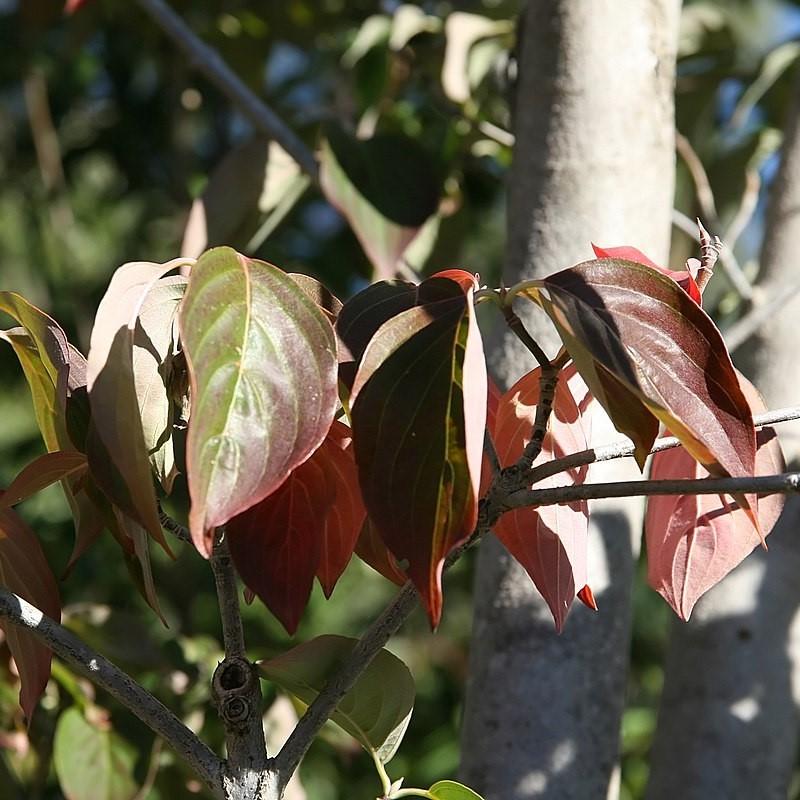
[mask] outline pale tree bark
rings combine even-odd
[[[688,624],[674,624],[647,798],[654,800],[726,798],[786,799],[797,751],[797,705],[800,698],[800,621],[796,613],[800,599],[800,500],[790,496],[782,517],[768,540],[769,552],[757,551],[699,602]],[[800,316],[800,295],[788,293],[798,281],[797,254],[800,247],[800,86],[798,82],[786,130],[781,166],[773,188],[763,249],[760,287],[766,299],[787,295],[787,301],[740,352],[737,361],[770,403],[797,402],[800,397],[800,362],[797,351],[797,321]],[[788,462],[800,460],[800,425],[781,425],[779,434]]]
[[[666,264],[673,190],[674,156],[673,80],[679,3],[675,0],[623,3],[606,0],[530,0],[520,22],[519,73],[515,105],[515,159],[510,181],[506,283],[559,270],[592,257],[590,244],[635,246]],[[493,538],[480,545],[470,672],[463,733],[462,777],[490,800],[520,800],[524,798],[605,798],[614,779],[629,650],[630,587],[641,528],[640,501],[601,501],[592,507],[590,577],[601,610],[598,615],[574,606],[562,635],[555,634],[549,612],[527,576]],[[507,386],[534,365],[513,337],[505,336],[490,356],[496,377]],[[537,339],[554,354],[554,337],[540,314],[528,308],[524,320]],[[639,475],[629,461],[597,466],[592,480],[608,480]],[[619,438],[605,419],[595,421],[594,443],[602,444]]]

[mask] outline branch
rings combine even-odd
[[[741,494],[750,493],[767,494],[800,492],[800,471],[759,477],[626,481],[568,486],[546,489],[523,490],[508,497],[505,502],[503,511],[522,507],[560,504],[583,500],[660,495]]]
[[[582,451],[543,464],[533,469],[530,474],[532,485],[546,478],[577,467],[615,459],[634,456],[635,450],[634,445],[629,441],[621,441],[612,444]],[[800,405],[766,412],[755,416],[754,423],[757,428],[793,420],[800,419]],[[658,438],[650,451],[650,455],[679,446],[681,442],[674,436]]]
[[[214,544],[210,561],[211,566],[214,576],[216,589],[220,610],[223,636],[224,650],[226,658],[243,658],[245,654],[245,644],[239,604],[238,590],[235,573],[227,541],[224,532],[218,531]]]
[[[51,649],[56,655],[74,670],[108,692],[152,730],[161,737],[185,760],[207,785],[215,797],[223,798],[222,783],[223,762],[187,727],[164,705],[129,676],[66,629],[22,598],[6,589],[0,588],[0,617],[28,630]]]
[[[318,181],[318,165],[311,151],[269,106],[247,87],[244,83],[230,68],[217,52],[199,39],[179,16],[162,0],[136,0],[139,4],[190,60],[252,123],[258,130],[274,139],[299,165],[314,181]]]

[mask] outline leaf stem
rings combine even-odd
[[[382,793],[383,797],[388,797],[392,786],[392,781],[386,770],[385,766],[379,757],[377,751],[373,750],[372,749],[371,754],[375,767],[380,779],[382,787]]]

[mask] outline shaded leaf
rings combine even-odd
[[[472,533],[476,520],[487,398],[486,371],[483,350],[472,303],[474,278],[464,271],[450,271],[446,277],[434,276],[419,285],[418,305],[393,317],[378,330],[365,351],[352,391],[352,414],[356,460],[362,492],[369,516],[396,559],[408,562],[407,574],[420,592],[434,627],[441,616],[441,573],[445,556]]]
[[[45,453],[37,458],[21,470],[6,490],[0,493],[0,508],[8,508],[58,481],[86,470],[87,463],[85,455],[76,451],[57,452]]]
[[[188,480],[192,503],[189,520],[195,546],[206,555],[210,552],[213,529],[267,497],[320,445],[332,423],[337,398],[336,343],[332,327],[322,312],[286,274],[270,264],[245,258],[229,248],[218,248],[205,253],[193,267],[179,317],[181,337],[190,374],[192,406],[187,441]]]
[[[164,274],[185,264],[185,260],[177,259],[166,263],[132,262],[117,269],[99,306],[91,336],[87,373],[87,381],[91,410],[88,454],[93,477],[113,502],[141,526],[169,552],[159,521],[150,463],[150,448],[145,438],[134,361],[137,338],[142,351],[148,334],[143,330],[137,335],[137,330],[142,328],[139,318],[149,295]],[[145,364],[154,363],[152,352],[148,363],[140,352],[136,357],[141,379]]]
[[[59,622],[61,608],[58,588],[54,577],[35,534],[11,508],[0,509],[0,584],[29,602],[55,620]],[[51,651],[30,633],[5,620],[0,620],[11,653],[16,663],[21,683],[20,704],[29,721],[50,676]]]
[[[349,442],[349,428],[335,421],[333,431],[310,457],[293,471],[279,488],[263,500],[230,520],[227,527],[229,545],[235,565],[244,582],[278,618],[290,634],[294,633],[307,603],[315,576],[319,576],[327,597],[348,563],[365,514],[358,491],[356,470],[351,453],[342,448]]]
[[[416,141],[396,134],[380,134],[368,140],[357,140],[338,127],[330,126],[320,152],[320,184],[327,199],[345,216],[376,271],[377,277],[390,278],[394,276],[399,259],[426,221],[438,208],[441,187],[436,166]]]
[[[355,553],[363,561],[390,581],[402,587],[408,579],[407,575],[400,569],[397,560],[387,548],[375,526],[367,517],[364,521],[355,548]]]
[[[483,800],[483,798],[471,789],[461,784],[454,781],[444,780],[436,783],[428,790],[435,800]]]
[[[249,244],[255,235],[260,238],[259,245],[267,237],[263,231],[258,234],[259,223],[266,214],[274,229],[309,184],[297,164],[277,143],[264,136],[257,136],[232,149],[214,169],[202,194],[193,202],[184,233],[181,251],[183,257],[197,258],[207,249],[220,245],[234,245],[251,250],[256,248]],[[274,219],[272,215],[279,208],[281,219]]]
[[[571,503],[513,510],[505,513],[494,527],[495,534],[519,563],[523,566],[546,601],[553,615],[557,630],[561,631],[574,598],[587,583],[588,504],[585,500]],[[585,392],[585,387],[573,364],[560,372],[548,430],[535,466],[588,448],[590,436],[588,423],[581,414],[578,403]],[[494,434],[501,465],[506,468],[518,460],[531,437],[540,393],[541,369],[537,368],[520,379],[501,399],[498,406]],[[537,482],[536,489],[585,483],[588,467],[582,466]]]
[[[687,621],[697,600],[743,560],[761,541],[748,516],[730,497],[717,495],[648,497],[645,531],[647,544],[648,582],[669,604],[681,618]],[[657,454],[653,458],[650,478],[655,479],[703,479],[710,474],[682,448],[674,448]],[[758,433],[758,446],[754,475],[778,474],[785,470],[784,458],[773,428],[763,428]],[[755,507],[761,529],[766,536],[778,520],[785,501],[784,494],[775,494],[759,498]],[[760,413],[766,410],[763,400],[749,381],[739,374],[740,385],[754,412]]]
[[[383,648],[339,703],[330,719],[353,736],[370,752],[375,753],[384,764],[393,757],[407,728],[413,708],[415,693],[414,681],[408,669],[402,661]],[[313,702],[328,680],[351,653],[358,640],[338,635],[319,636],[272,659],[258,663],[264,677],[285,689],[307,704]]]
[[[522,284],[519,291],[540,304],[552,319],[593,396],[605,407],[617,429],[635,441],[637,463],[642,466],[657,433],[653,418],[657,418],[679,438],[690,453],[713,473],[740,477],[752,474],[755,458],[755,432],[749,407],[741,391],[721,335],[706,313],[669,278],[646,266],[627,261],[606,259],[586,262],[543,279]]]
[[[500,402],[503,394],[494,382],[491,377],[488,377],[487,386],[487,414],[486,429],[490,435],[496,451],[497,447],[495,439],[496,425],[497,415]],[[491,465],[484,451],[481,472],[481,477],[479,493],[482,498],[490,487],[493,477]]]
[[[62,713],[56,726],[53,757],[56,773],[62,790],[67,800],[132,800],[138,789],[133,773],[137,757],[135,748],[115,733],[107,721],[90,722],[78,708],[72,707]]]

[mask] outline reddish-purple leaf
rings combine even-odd
[[[500,402],[502,397],[502,393],[492,379],[488,376],[487,390],[487,415],[486,428],[492,438],[492,442],[496,445],[494,438],[496,427],[497,414]],[[483,455],[479,493],[481,497],[485,496],[491,484],[493,477],[491,465],[485,453]]]
[[[337,362],[335,334],[327,318],[288,275],[272,265],[247,258],[228,248],[217,248],[204,254],[193,267],[179,317],[181,336],[191,379],[191,413],[187,443],[188,481],[192,504],[189,519],[194,545],[206,556],[210,551],[213,529],[268,497],[321,444],[331,425],[337,400]]]
[[[290,634],[294,633],[307,603],[322,554],[324,520],[336,497],[334,483],[329,479],[326,460],[315,453],[292,472],[280,487],[266,498],[230,520],[226,527],[229,544],[234,563],[246,586],[254,592],[281,622]]]
[[[654,416],[676,435],[693,456],[714,473],[740,477],[752,475],[755,459],[755,434],[751,411],[742,393],[722,337],[710,318],[675,282],[650,267],[632,262],[607,259],[583,263],[540,280],[526,282],[516,291],[539,303],[552,319],[593,396],[606,408],[617,429],[633,438],[638,463],[642,466],[657,433]]]
[[[159,519],[150,461],[150,454],[142,423],[142,411],[137,395],[137,382],[134,367],[134,346],[139,319],[149,294],[164,275],[186,263],[185,259],[177,259],[163,264],[144,262],[128,263],[117,269],[99,306],[91,336],[87,373],[87,385],[91,408],[91,417],[88,453],[93,476],[112,501],[143,528],[169,552]]]
[[[29,602],[58,622],[61,609],[58,588],[37,537],[33,532],[11,508],[0,509],[0,584]],[[26,716],[29,720],[44,689],[50,676],[51,651],[30,634],[3,619],[0,624],[4,631],[12,655],[17,665],[21,683],[20,703]]]
[[[350,560],[360,533],[366,514],[358,482],[358,475],[353,454],[351,429],[340,422],[334,421],[326,439],[312,457],[319,457],[329,480],[333,484],[335,495],[323,518],[319,520],[322,530],[322,545],[317,575],[326,597],[330,597],[337,582]]]
[[[588,504],[585,500],[569,504],[517,509],[504,514],[495,526],[494,533],[526,570],[551,609],[557,630],[561,631],[574,598],[587,583]],[[538,465],[588,448],[590,430],[577,405],[585,394],[585,386],[572,364],[562,371],[557,386],[548,430],[540,454],[534,464]],[[518,460],[531,437],[540,393],[540,378],[541,370],[537,368],[523,377],[504,395],[499,404],[494,434],[501,466],[509,466]],[[546,488],[584,483],[588,467],[582,466],[536,483],[536,488]]]
[[[749,515],[731,497],[717,495],[652,496],[648,500],[645,525],[649,583],[669,604],[681,618],[687,621],[697,600],[743,560],[761,541]],[[710,474],[681,447],[655,454],[650,472],[652,479],[703,479]],[[764,428],[758,432],[758,446],[754,475],[780,474],[786,467],[774,429]],[[761,530],[766,537],[779,518],[785,500],[782,493],[759,498],[751,507],[756,511]],[[750,382],[740,374],[740,384],[754,412],[759,413],[766,410],[762,399]]]
[[[85,472],[87,465],[86,456],[76,451],[64,451],[47,453],[39,457],[22,469],[5,491],[0,494],[0,508],[8,508],[36,493],[59,480]]]
[[[682,287],[697,305],[702,305],[702,295],[694,277],[688,270],[680,271],[674,271],[657,265],[643,253],[636,248],[627,246],[608,248],[601,248],[592,244],[594,252],[598,259],[615,259],[632,261],[655,269],[672,279]]]
[[[363,561],[387,579],[399,586],[403,586],[407,582],[408,578],[404,571],[400,569],[397,560],[388,549],[376,528],[367,517],[364,521],[355,548],[356,555]]]
[[[352,392],[352,414],[356,460],[367,513],[396,559],[408,563],[407,574],[419,590],[433,626],[437,625],[441,614],[441,573],[446,555],[473,532],[476,518],[487,399],[486,367],[473,307],[474,278],[463,271],[451,271],[445,276],[432,276],[418,287],[417,305],[393,317],[378,329],[364,353]]]

